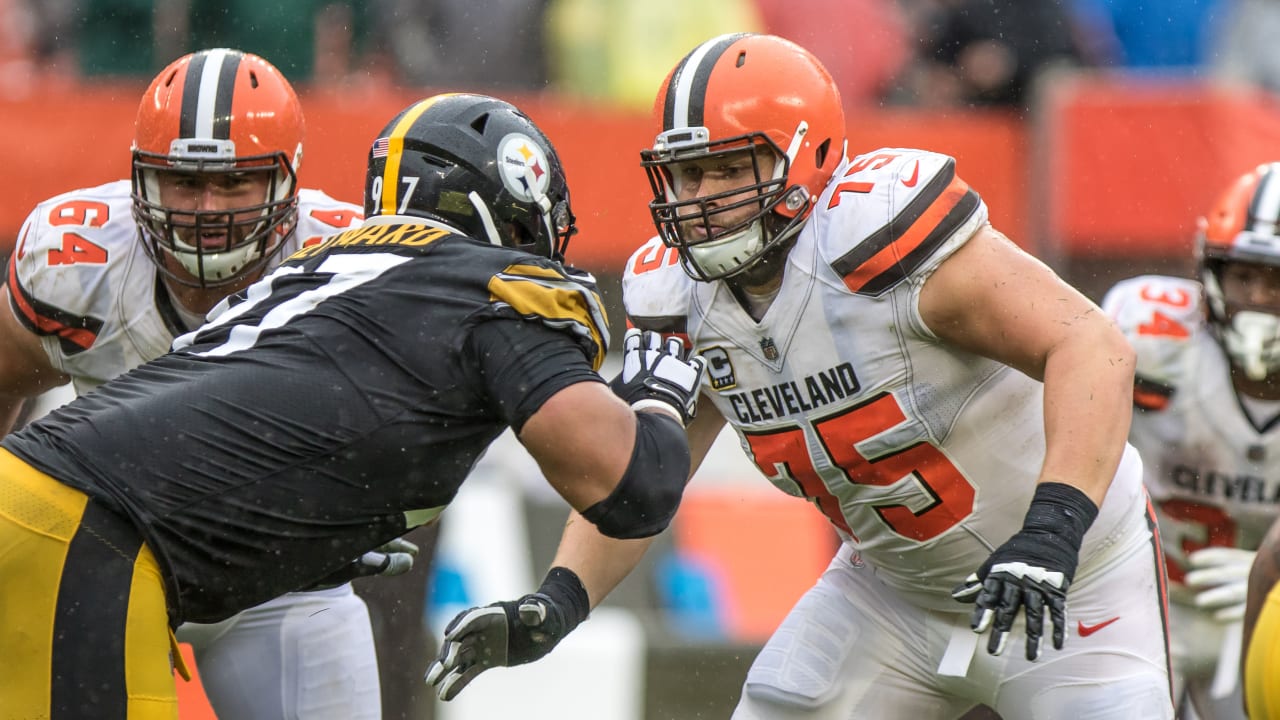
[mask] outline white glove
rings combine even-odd
[[[686,352],[681,341],[675,337],[664,339],[660,333],[632,328],[626,332],[623,345],[624,355],[622,372],[610,382],[611,390],[636,410],[653,406],[666,411],[686,426],[695,414],[702,380],[706,369],[706,362],[704,358]]]
[[[1215,620],[1226,624],[1243,619],[1247,594],[1248,578],[1256,552],[1237,548],[1223,547],[1209,547],[1193,552],[1188,556],[1189,570],[1184,581],[1186,586],[1196,591],[1193,604],[1198,608],[1211,611]]]

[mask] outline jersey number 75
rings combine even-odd
[[[854,446],[902,423],[906,418],[895,395],[886,393],[832,416],[810,421],[822,447],[813,451],[823,453],[836,472],[828,472],[825,481],[816,468],[805,440],[804,428],[798,426],[764,432],[743,432],[753,459],[767,477],[776,482],[782,479],[793,481],[833,524],[857,540],[831,487],[842,485],[858,485],[892,488],[893,497],[900,499],[912,483],[923,500],[925,507],[915,510],[898,502],[868,502],[886,526],[901,536],[918,541],[930,540],[952,527],[972,512],[975,494],[974,487],[937,446],[923,441],[878,457],[866,458]]]

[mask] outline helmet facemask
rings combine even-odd
[[[536,214],[529,213],[529,207],[490,208],[478,192],[471,191],[467,198],[484,228],[485,238],[490,244],[515,248],[536,255],[563,262],[569,239],[577,233],[576,220],[569,206],[567,198],[554,202],[544,193],[535,194],[530,202],[539,210]]]
[[[756,133],[709,142],[704,128],[667,131],[660,135],[654,149],[642,152],[642,164],[648,175],[654,198],[650,205],[651,214],[664,244],[678,250],[685,270],[694,278],[707,281],[730,277],[744,272],[799,231],[807,214],[808,192],[801,186],[788,186],[791,157],[766,136]],[[681,166],[694,160],[702,163],[745,154],[751,161],[752,181],[717,193],[680,200]],[[763,152],[771,154],[774,161],[772,171],[766,174]],[[749,207],[755,210],[741,219],[724,219]]]
[[[1259,382],[1280,371],[1280,308],[1251,307],[1230,302],[1224,289],[1226,282],[1223,276],[1231,261],[1223,259],[1207,259],[1202,264],[1201,278],[1208,306],[1209,327],[1231,362],[1250,381]]]
[[[174,61],[152,80],[140,103],[134,131],[132,185],[133,214],[146,252],[170,284],[200,288],[240,286],[256,276],[280,250],[296,223],[297,187],[296,172],[301,159],[305,125],[296,93],[280,71],[257,55],[227,48],[211,48],[186,55]]]
[[[231,153],[231,160],[178,154],[177,150],[184,142],[177,139],[174,154],[163,156],[141,151],[134,152],[134,213],[147,252],[165,275],[179,284],[200,287],[215,287],[233,283],[260,270],[282,247],[296,220],[296,179],[290,162],[276,154],[234,158],[234,147],[222,151]],[[196,183],[219,182],[216,176],[243,175],[265,175],[265,194],[260,202],[218,210],[177,209],[161,200],[161,182],[173,182],[183,175],[191,175]],[[217,145],[217,141],[198,141],[203,146]],[[184,141],[188,146],[198,145],[195,141]],[[219,241],[211,243],[210,237],[220,237]],[[177,269],[166,258],[176,261]]]

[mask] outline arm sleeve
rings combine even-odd
[[[581,382],[603,383],[604,379],[593,369],[580,344],[567,334],[534,322],[498,318],[474,325],[465,353],[476,366],[489,396],[494,402],[498,413],[517,434],[524,424],[552,395],[566,387]]]

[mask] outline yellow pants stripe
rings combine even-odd
[[[154,558],[123,518],[90,502],[87,496],[54,480],[0,448],[0,608],[0,658],[5,658],[5,671],[0,673],[0,719],[37,718],[60,720],[87,718],[173,719],[178,716],[163,584]]]
[[[1244,686],[1250,718],[1258,720],[1280,720],[1280,583],[1269,591],[1251,636],[1245,666]]]

